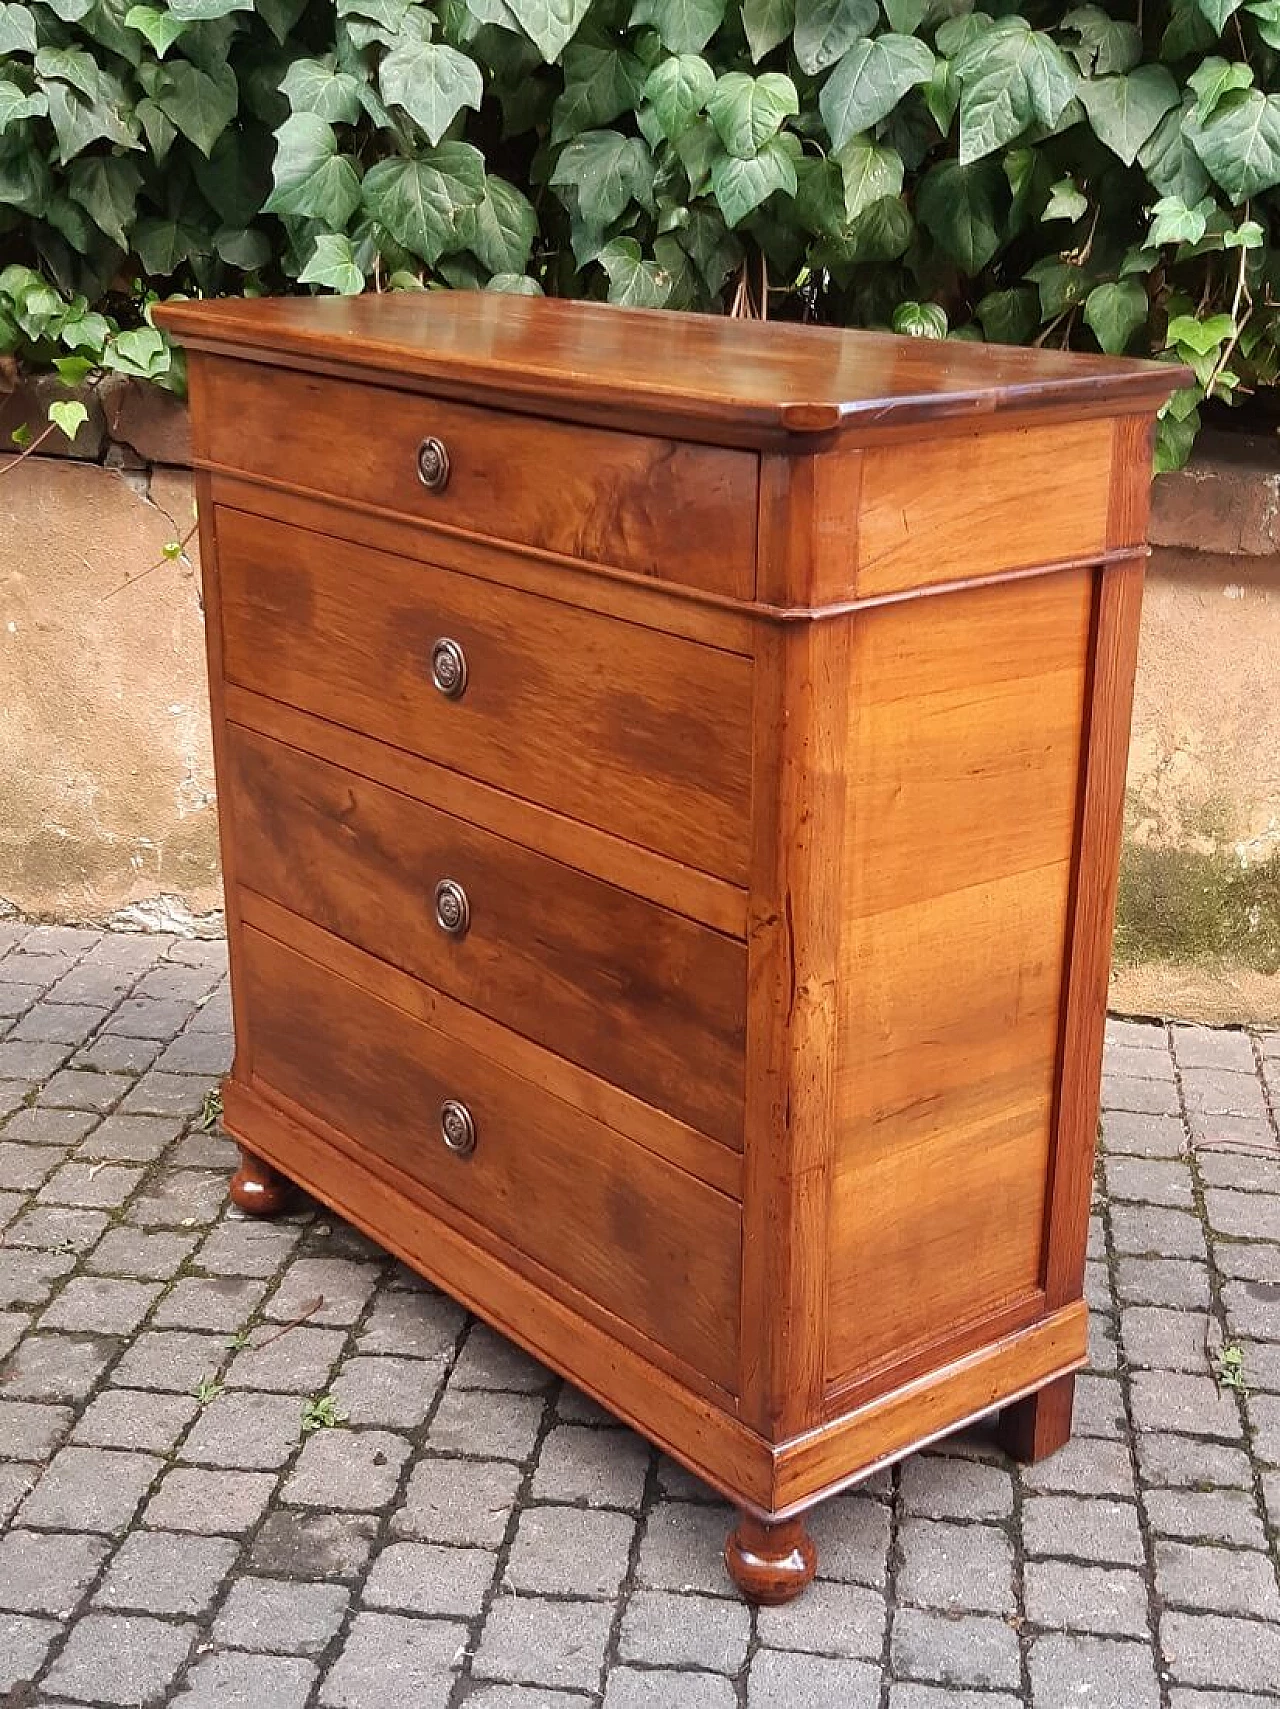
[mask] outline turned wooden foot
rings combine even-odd
[[[816,1548],[800,1517],[771,1523],[743,1513],[739,1523],[726,1542],[724,1557],[730,1576],[748,1602],[772,1606],[785,1603],[797,1596],[813,1580],[817,1563]]]
[[[230,1195],[234,1204],[245,1213],[260,1217],[270,1217],[278,1214],[286,1208],[293,1191],[292,1183],[272,1166],[240,1144],[239,1149],[241,1162],[230,1182]]]
[[[999,1437],[1006,1452],[1017,1461],[1033,1463],[1049,1456],[1065,1445],[1070,1438],[1075,1381],[1074,1375],[1056,1380],[1029,1396],[1005,1409],[1000,1416]]]

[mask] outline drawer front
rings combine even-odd
[[[210,360],[202,370],[210,458],[221,466],[481,535],[744,599],[754,597],[758,468],[756,454],[554,422],[347,381],[325,379],[250,363]],[[432,439],[444,448],[448,468],[442,487],[432,490],[419,474],[420,447]],[[442,467],[437,453],[423,452],[428,477]]]
[[[740,1213],[736,1203],[503,1067],[251,928],[244,930],[237,978],[247,1019],[247,1054],[255,1084],[283,1095],[388,1162],[731,1393],[737,1380]],[[469,1154],[449,1149],[443,1136],[442,1113],[448,1105],[464,1106],[475,1143]],[[447,1130],[456,1145],[467,1141],[463,1116],[453,1108]]]
[[[215,520],[222,607],[224,672],[231,681],[439,763],[737,884],[747,879],[751,663],[738,655],[445,569],[412,562],[241,512],[218,509]]]
[[[227,730],[225,792],[234,822],[237,878],[248,887],[729,1145],[742,1148],[746,956],[745,945],[377,783],[234,725]]]

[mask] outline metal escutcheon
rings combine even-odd
[[[419,479],[428,490],[434,492],[441,492],[448,482],[450,471],[450,461],[447,449],[443,442],[435,437],[427,437],[420,442],[416,455],[416,463]]]
[[[431,675],[434,687],[448,699],[459,699],[466,688],[468,674],[465,653],[457,642],[449,638],[441,638],[434,643],[431,655]]]
[[[466,1105],[453,1099],[444,1101],[440,1110],[440,1130],[445,1146],[457,1155],[469,1155],[475,1150],[477,1136],[474,1119]]]
[[[439,929],[448,936],[459,939],[466,933],[470,922],[469,900],[462,885],[446,877],[437,883],[434,894],[435,918]]]

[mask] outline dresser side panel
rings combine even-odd
[[[1042,1302],[1043,1246],[1092,608],[1093,571],[1082,569],[861,612],[854,632],[848,799],[844,843],[845,909],[832,1185],[826,1379],[832,1394],[901,1381],[903,1366],[965,1339],[1005,1332],[1033,1316]]]

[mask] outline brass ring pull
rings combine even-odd
[[[440,1110],[440,1132],[445,1146],[452,1152],[460,1156],[470,1155],[475,1149],[477,1137],[474,1119],[466,1105],[459,1101],[450,1099],[442,1103]]]
[[[465,935],[470,923],[470,911],[469,900],[462,885],[446,877],[437,883],[434,894],[435,919],[440,930],[449,937],[460,938]]]
[[[431,659],[431,675],[434,686],[446,698],[459,699],[467,686],[468,672],[466,657],[462,647],[455,641],[446,637],[437,640],[432,648]]]
[[[438,437],[427,437],[419,444],[416,455],[417,475],[426,489],[432,492],[441,492],[447,484],[450,473],[450,460],[446,446]]]

